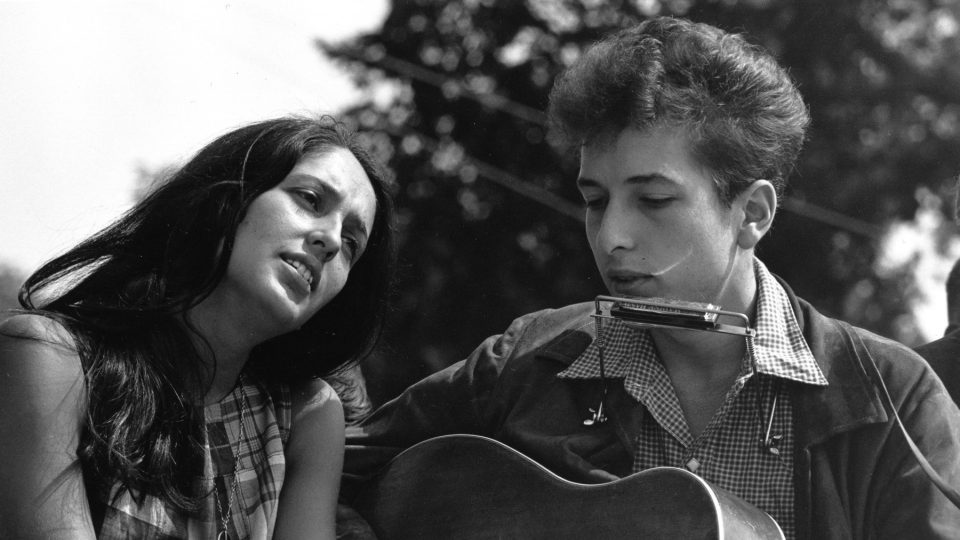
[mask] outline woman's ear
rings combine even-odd
[[[777,206],[777,198],[776,191],[772,183],[767,180],[756,180],[737,197],[739,203],[742,207],[743,217],[738,236],[738,245],[743,249],[753,249],[772,225]]]

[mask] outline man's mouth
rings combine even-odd
[[[629,271],[610,271],[606,273],[611,292],[618,294],[635,295],[634,289],[639,286],[648,281],[652,275]]]

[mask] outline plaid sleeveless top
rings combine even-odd
[[[290,389],[286,386],[268,389],[249,381],[235,389],[220,401],[204,407],[208,452],[203,476],[196,480],[201,493],[210,493],[203,501],[204,509],[197,515],[188,515],[168,506],[155,497],[147,496],[139,506],[126,490],[118,497],[119,486],[114,486],[106,499],[90,502],[104,508],[103,519],[98,531],[100,540],[135,538],[168,539],[213,539],[223,530],[221,509],[225,514],[229,500],[230,507],[227,533],[231,539],[265,540],[272,537],[285,469],[284,448],[289,437],[292,418]],[[241,406],[243,410],[243,427],[241,440]],[[216,498],[211,490],[215,486],[218,494]],[[235,464],[235,455],[239,457],[239,463]]]

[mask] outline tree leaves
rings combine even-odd
[[[403,246],[396,307],[386,340],[391,350],[366,367],[374,400],[386,399],[420,376],[462,358],[483,336],[502,330],[513,317],[532,310],[591,299],[603,291],[578,220],[559,209],[580,204],[573,184],[578,156],[552,146],[543,115],[552,78],[601,35],[656,14],[684,16],[742,33],[771,50],[790,70],[810,106],[814,125],[772,234],[761,244],[760,257],[820,309],[895,338],[909,307],[902,300],[912,286],[906,276],[878,275],[873,271],[879,231],[895,219],[911,219],[918,206],[914,193],[920,185],[948,200],[960,165],[960,74],[957,2],[834,0],[775,1],[455,0],[395,1],[381,32],[323,49],[346,64],[372,97],[390,84],[392,99],[358,107],[346,113],[358,126],[381,133],[376,143],[396,174]],[[530,193],[550,194],[554,203],[539,202]]]

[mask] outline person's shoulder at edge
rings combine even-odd
[[[34,384],[73,383],[82,378],[82,370],[73,336],[61,323],[49,317],[31,313],[17,313],[0,322],[0,369],[3,376],[0,380],[0,385],[9,386],[23,383]]]
[[[933,357],[942,357],[949,356],[950,360],[960,363],[960,329],[956,329],[947,333],[943,336],[918,346],[913,349],[929,361]]]
[[[92,538],[93,533],[76,451],[83,424],[86,398],[83,372],[71,334],[56,320],[37,314],[16,314],[0,323],[0,455],[4,455],[4,467],[0,467],[0,513],[0,537],[39,538],[57,537]]]
[[[938,339],[917,347],[913,350],[925,359],[944,384],[955,402],[960,404],[960,330],[955,330]]]

